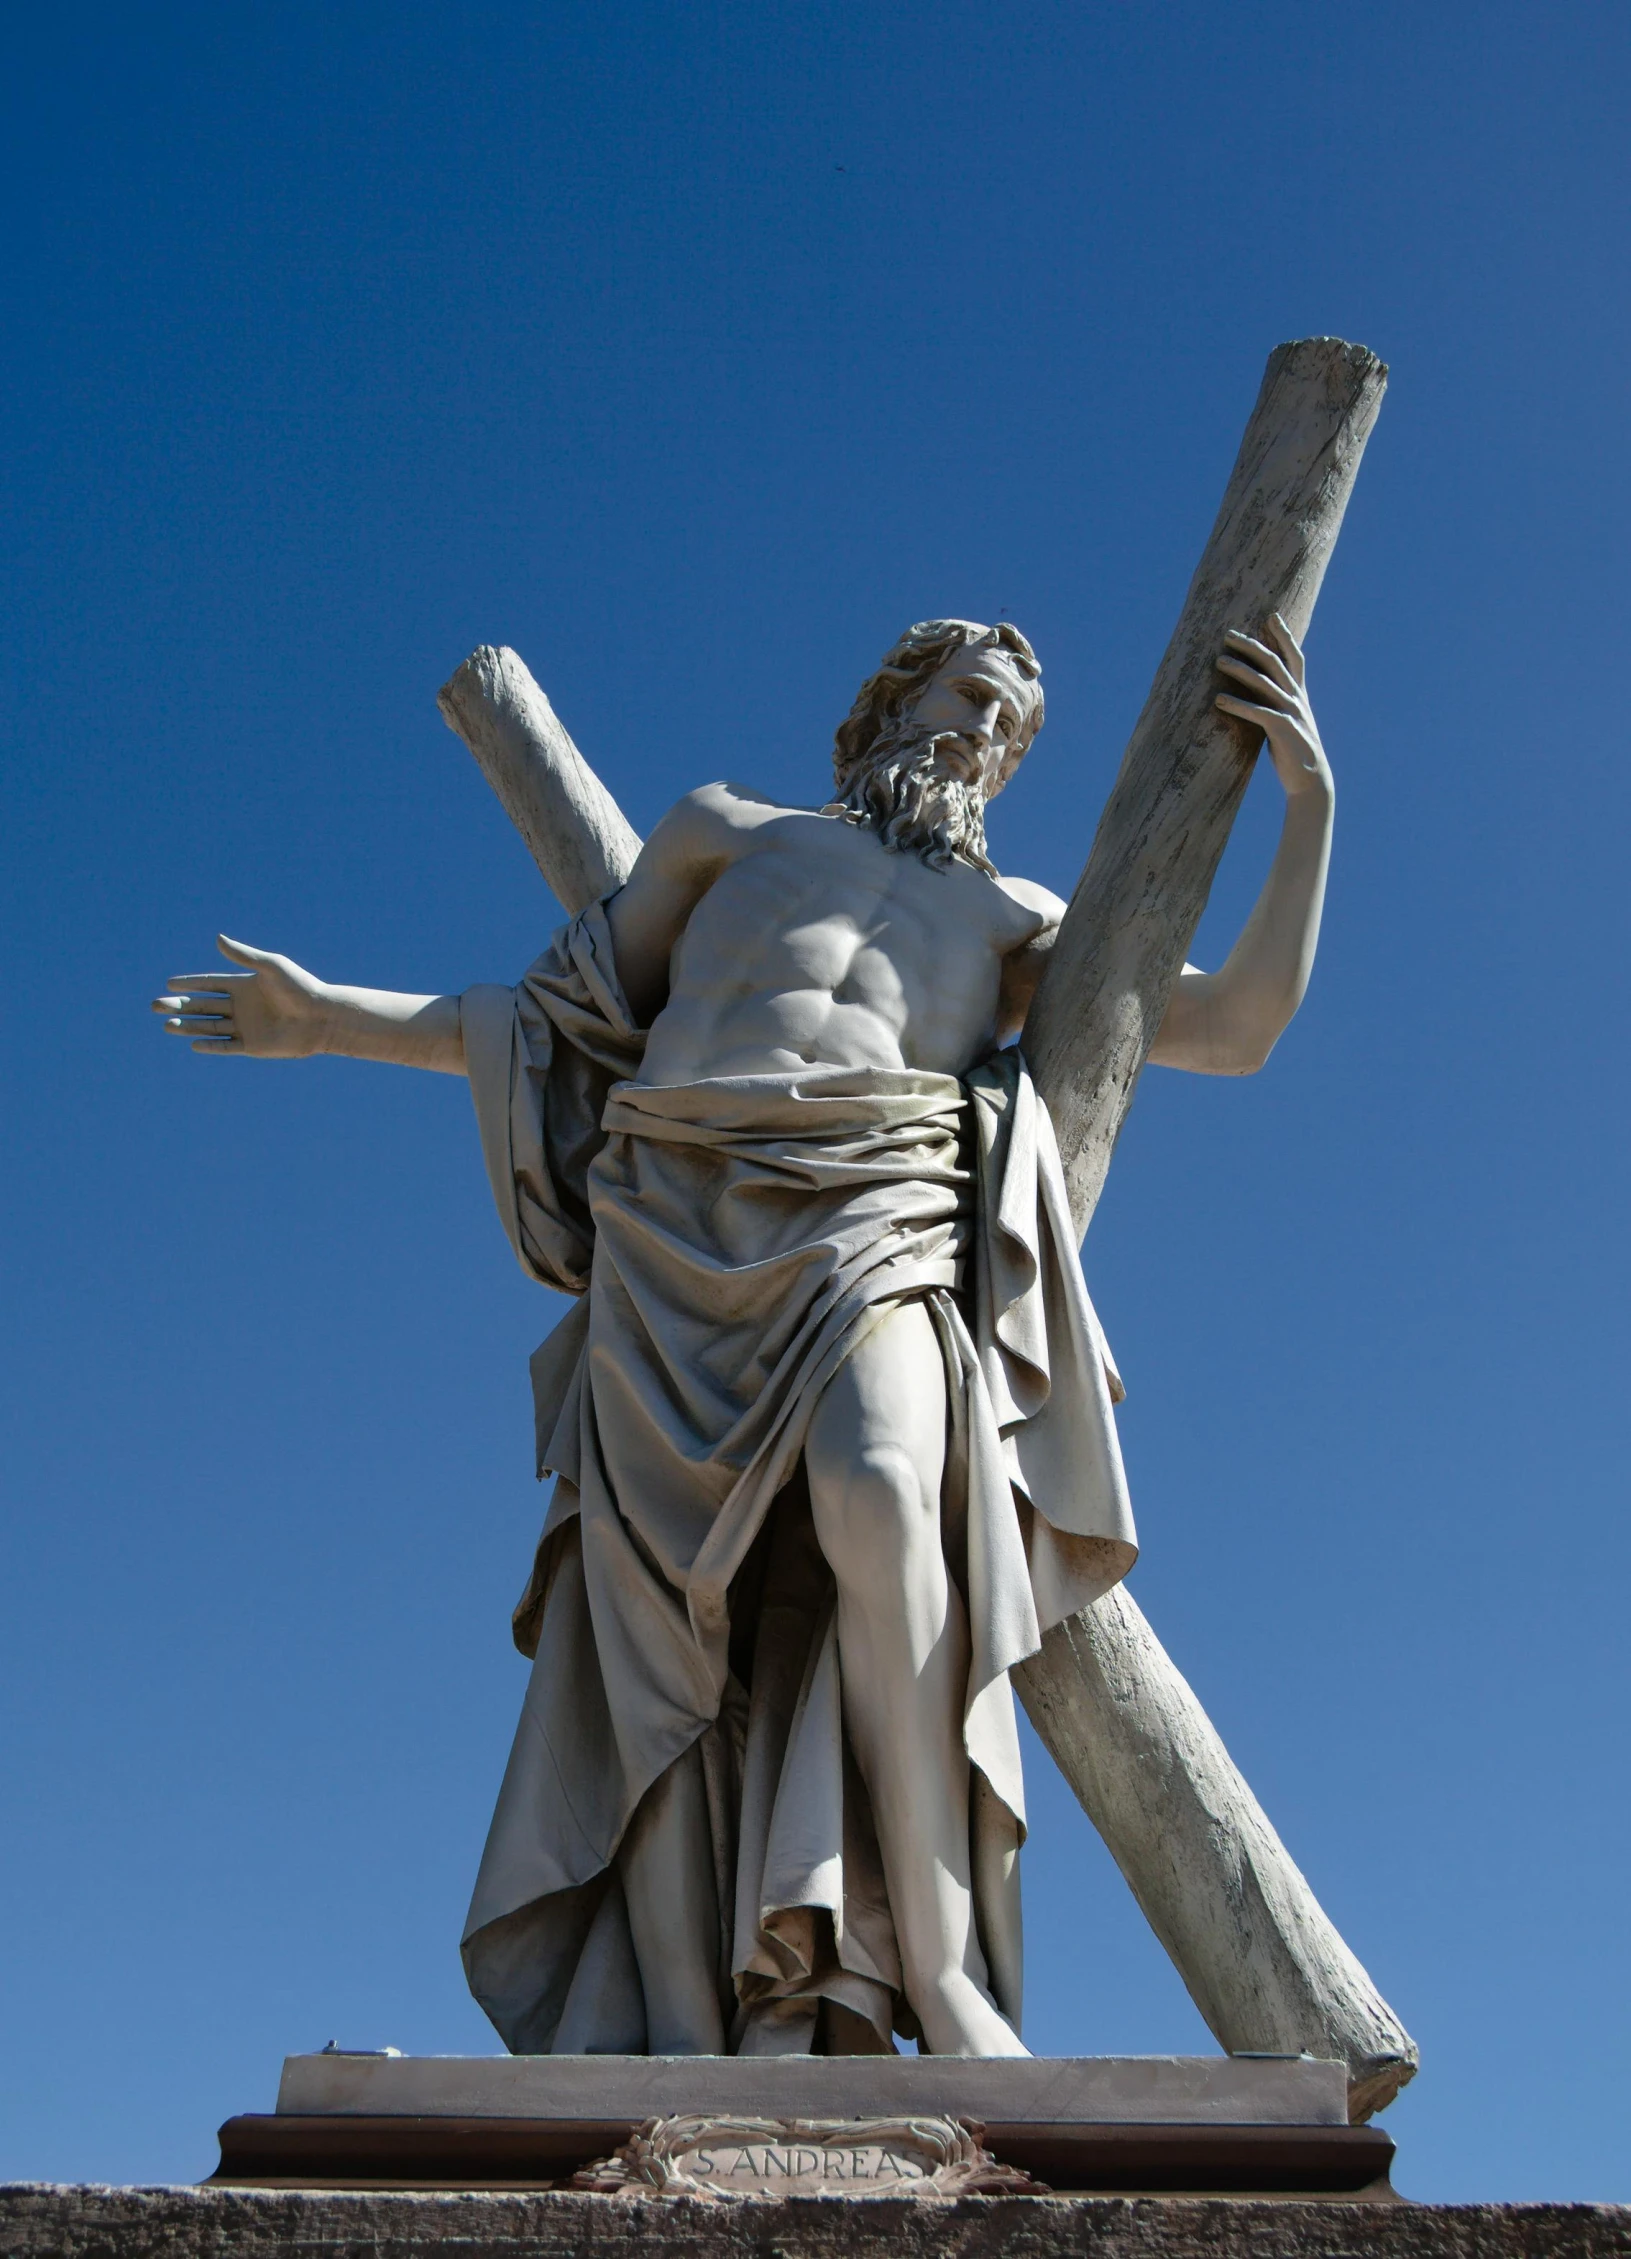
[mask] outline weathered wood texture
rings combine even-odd
[[[1078,1229],[1085,1232],[1136,1083],[1202,912],[1260,745],[1261,734],[1213,706],[1223,682],[1214,667],[1227,627],[1257,631],[1277,609],[1300,639],[1307,626],[1385,385],[1386,368],[1366,347],[1318,337],[1280,346],[1272,354],[1213,530],[1132,737],[1023,1031],[1022,1047],[1052,1114]]]
[[[1367,349],[1330,338],[1281,345],[1272,355],[1214,528],[1131,741],[1021,1040],[1056,1124],[1077,1226],[1085,1231],[1143,1064],[1204,905],[1262,738],[1215,709],[1216,660],[1225,627],[1256,629],[1276,609],[1300,638],[1306,629],[1385,384],[1386,369]],[[1347,2064],[1353,2117],[1384,2107],[1417,2067],[1415,2046],[1331,1924],[1131,1595],[1123,1587],[1049,1634],[1042,1651],[1014,1675],[1029,1716],[1097,1828],[1214,2034],[1230,2052],[1306,2050]]]
[[[1316,338],[1274,352],[1215,527],[1128,751],[1023,1039],[1060,1131],[1078,1225],[1085,1229],[1142,1062],[1199,917],[1258,748],[1254,733],[1212,709],[1222,629],[1279,609],[1299,635],[1305,630],[1385,381],[1383,365],[1362,347]],[[1218,2041],[1230,2052],[1310,2052],[1346,2063],[1356,2119],[1384,2106],[1416,2069],[1416,2048],[1328,1921],[1131,1595],[1121,1588],[1051,1635],[1015,1682],[1034,1724],[1108,1846]],[[625,877],[640,844],[513,652],[482,649],[441,694],[442,711],[471,746],[559,900],[571,913]]]
[[[1099,1830],[1211,2030],[1231,2052],[1308,2052],[1347,2064],[1350,2118],[1362,2120],[1387,2104],[1415,2069],[1415,2047],[1321,1908],[1184,1680],[1123,1586],[1050,1634],[1042,1653],[1015,1671],[1016,1688],[1037,1731]]]
[[[855,2202],[821,2198],[713,2203],[658,2198],[639,2204],[589,2194],[333,2192],[170,2187],[142,2188],[17,2184],[0,2188],[0,2249],[11,2259],[585,2259],[900,2259],[1187,2259],[1631,2259],[1631,2208],[1612,2205],[1443,2206],[1320,2200],[1123,2197],[972,2198],[938,2204],[883,2197]]]
[[[641,844],[616,803],[578,751],[536,681],[514,651],[482,645],[469,657],[438,694],[438,706],[446,722],[466,743],[563,906],[572,914],[625,880]]]

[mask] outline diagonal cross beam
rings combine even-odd
[[[1363,347],[1317,338],[1277,348],[1271,359],[1212,535],[1124,760],[1021,1040],[1054,1117],[1077,1225],[1085,1231],[1140,1072],[1203,907],[1261,740],[1243,725],[1215,713],[1213,663],[1225,628],[1280,610],[1299,637],[1305,631],[1386,379],[1383,365]],[[1015,1679],[1031,1720],[1101,1834],[1215,2036],[1230,2053],[1311,2053],[1347,2064],[1352,2117],[1383,2108],[1416,2069],[1415,2046],[1326,1917],[1189,1689],[1124,1587],[1055,1629]],[[482,646],[438,694],[444,719],[466,742],[568,913],[622,883],[641,844],[514,652]]]
[[[1215,710],[1215,660],[1227,626],[1257,627],[1275,609],[1303,637],[1385,387],[1386,368],[1368,349],[1333,338],[1281,345],[1271,356],[1216,522],[1126,753],[1020,1041],[1054,1119],[1078,1230],[1086,1231],[1137,1082],[1201,914],[1262,740],[1259,732]],[[1213,2032],[1230,2052],[1313,2052],[1346,2062],[1355,2119],[1385,2106],[1417,2068],[1415,2045],[1327,1918],[1189,1688],[1124,1585],[1048,1634],[1041,1652],[1015,1671],[1016,1687],[1037,1731],[1089,1814]]]

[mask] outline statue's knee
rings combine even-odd
[[[907,1450],[883,1443],[866,1449],[842,1466],[823,1469],[812,1484],[818,1538],[841,1585],[853,1586],[869,1602],[881,1601],[898,1580],[902,1565],[927,1543],[938,1545],[938,1500],[927,1497],[923,1476]]]

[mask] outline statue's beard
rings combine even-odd
[[[945,871],[960,859],[994,878],[998,875],[987,854],[984,820],[985,797],[980,788],[934,772],[935,751],[942,742],[955,741],[955,733],[933,733],[906,720],[886,727],[852,771],[843,791],[825,810],[874,829],[886,850],[918,854],[929,868]]]

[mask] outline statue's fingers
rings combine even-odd
[[[251,972],[227,972],[218,968],[207,972],[167,976],[168,988],[179,993],[208,993],[229,994],[233,985],[240,985],[254,978]]]
[[[189,1035],[229,1036],[235,1033],[235,1023],[230,1015],[223,1015],[186,1012],[167,1017],[162,1023],[167,1032]]]
[[[199,1037],[192,1041],[191,1048],[198,1053],[218,1053],[232,1051],[241,1053],[244,1047],[242,1039],[236,1036],[223,1037]]]
[[[1285,669],[1271,671],[1255,658],[1229,652],[1221,653],[1215,663],[1218,670],[1260,689],[1263,693],[1295,704],[1300,696],[1296,685],[1282,679]]]
[[[1216,663],[1219,671],[1240,682],[1279,713],[1291,713],[1297,711],[1298,695],[1294,689],[1286,689],[1249,663],[1226,656],[1219,657]]]
[[[217,938],[217,947],[228,959],[251,968],[273,965],[278,961],[274,953],[266,952],[238,942],[221,933]]]
[[[1266,731],[1273,725],[1283,722],[1287,717],[1281,710],[1258,705],[1226,693],[1220,693],[1214,700],[1215,707],[1237,718],[1254,723]]]
[[[1304,654],[1301,646],[1280,613],[1277,611],[1271,615],[1267,624],[1267,631],[1283,654],[1290,670],[1299,686],[1303,685],[1306,679]]]
[[[1296,692],[1299,684],[1281,654],[1262,642],[1238,630],[1227,630],[1225,640],[1235,657],[1247,656],[1258,669],[1283,688]]]

